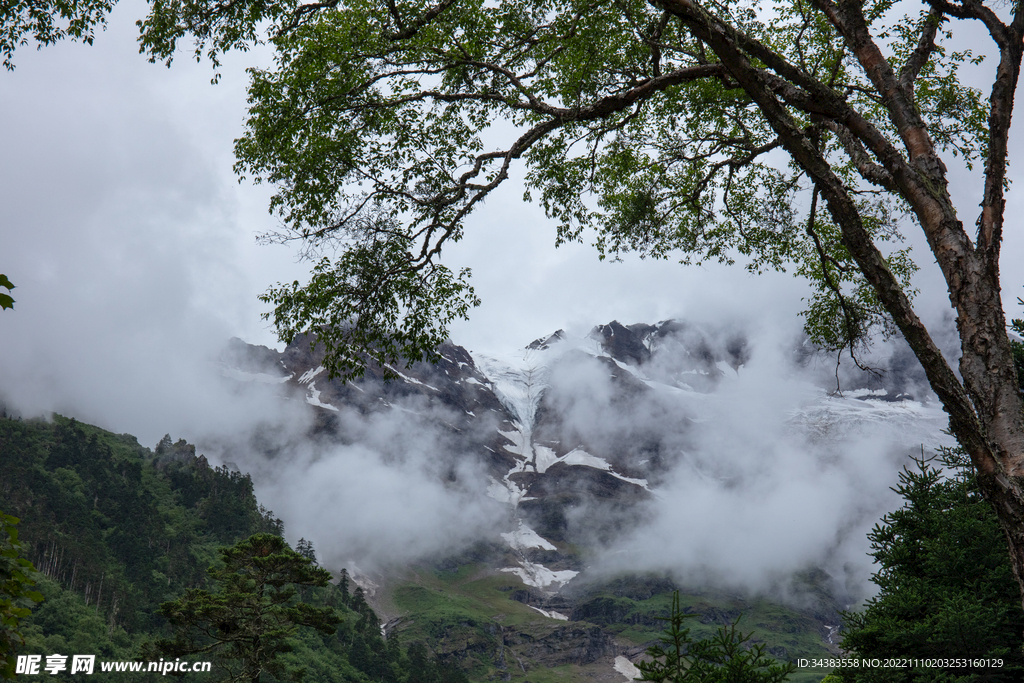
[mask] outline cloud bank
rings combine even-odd
[[[651,571],[670,574],[686,585],[710,585],[761,592],[778,592],[797,573],[823,568],[832,578],[832,591],[854,601],[871,594],[867,533],[882,515],[902,504],[891,488],[909,456],[951,441],[942,434],[947,418],[912,369],[902,365],[904,351],[895,343],[877,345],[869,360],[894,369],[884,381],[904,392],[917,392],[913,401],[882,401],[885,390],[854,389],[851,371],[845,379],[846,393],[829,395],[829,383],[835,384],[834,359],[800,359],[797,331],[785,324],[745,330],[744,364],[736,370],[721,360],[701,360],[694,339],[703,337],[704,350],[725,358],[725,349],[740,331],[696,334],[691,327],[687,343],[663,342],[650,361],[635,371],[652,389],[625,394],[605,365],[595,362],[564,363],[549,375],[551,402],[564,407],[561,435],[583,441],[622,472],[641,477],[646,458],[659,457],[662,471],[653,476],[653,498],[622,524],[623,531],[592,558],[591,571],[600,575],[624,571]],[[571,521],[583,533],[600,518],[615,513],[594,503],[575,510]],[[694,376],[704,380],[704,390],[690,391]],[[693,368],[702,366],[718,375],[693,375]],[[724,329],[711,321],[703,330]]]

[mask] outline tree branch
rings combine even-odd
[[[971,455],[980,472],[993,472],[997,468],[980,422],[966,391],[917,316],[900,284],[889,270],[883,257],[874,244],[862,222],[858,211],[842,182],[760,77],[758,72],[731,39],[729,32],[717,30],[705,22],[706,13],[691,0],[662,0],[664,6],[675,14],[712,48],[732,75],[755,101],[771,126],[776,130],[783,145],[821,190],[833,218],[840,227],[843,243],[851,254],[921,362],[930,382],[950,416],[953,431]]]
[[[882,166],[872,161],[870,156],[864,148],[859,139],[855,136],[844,126],[834,121],[825,119],[821,122],[827,129],[833,132],[863,178],[873,184],[895,193],[898,192],[895,180],[891,174]]]
[[[942,11],[932,6],[924,20],[920,37],[917,45],[900,71],[898,81],[900,86],[913,98],[913,84],[921,70],[928,60],[935,49],[935,39],[939,26],[944,19]]]

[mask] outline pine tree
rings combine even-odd
[[[342,602],[345,606],[349,606],[350,602],[349,579],[347,569],[342,568],[338,585],[342,598]]]
[[[190,589],[178,600],[161,604],[161,612],[175,628],[175,639],[158,641],[154,647],[166,657],[214,653],[224,674],[219,680],[258,683],[265,673],[279,680],[301,678],[303,669],[287,669],[278,656],[293,649],[288,639],[302,626],[314,628],[321,633],[333,634],[340,619],[332,608],[311,606],[295,600],[297,586],[326,586],[331,574],[290,548],[282,538],[269,534],[256,534],[232,547],[219,550],[224,566],[208,570],[220,589],[214,593],[201,589]]]
[[[300,538],[296,545],[295,552],[309,560],[314,565],[318,565],[315,550],[312,542],[307,540],[304,538]]]
[[[945,448],[937,454],[938,465],[925,458],[915,459],[916,469],[905,468],[895,489],[906,500],[902,508],[885,516],[869,535],[878,568],[871,580],[879,586],[879,594],[867,602],[864,611],[845,614],[843,649],[860,658],[954,659],[959,658],[1002,659],[1002,667],[963,668],[845,669],[836,672],[843,681],[946,682],[1014,681],[1024,679],[1024,656],[1021,651],[1024,616],[1020,608],[1020,596],[1006,549],[1006,539],[989,504],[982,496],[964,452]]]
[[[688,628],[683,628],[687,619],[695,618],[700,615],[684,613],[680,607],[679,592],[675,591],[670,616],[663,619],[669,623],[658,644],[648,648],[647,653],[653,661],[638,663],[643,677],[637,680],[661,683],[782,683],[796,669],[793,663],[782,664],[766,655],[763,643],[747,647],[751,634],[743,635],[738,629],[738,621],[720,628],[712,638],[696,641],[692,639]]]
[[[169,434],[164,435],[155,447],[155,454],[158,456],[164,455],[172,449],[173,445],[173,442]]]

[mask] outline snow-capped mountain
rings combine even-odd
[[[663,484],[677,475],[681,462],[690,461],[696,476],[726,481],[735,474],[701,456],[701,425],[718,418],[744,388],[736,382],[748,369],[752,343],[740,333],[718,333],[678,321],[625,326],[615,321],[595,327],[587,337],[573,339],[561,331],[504,354],[472,353],[451,343],[441,346],[438,365],[418,362],[408,367],[387,366],[394,379],[384,380],[385,369],[371,364],[360,381],[344,382],[326,377],[320,348],[312,348],[308,337],[297,338],[283,353],[233,340],[223,357],[222,373],[234,380],[276,385],[284,396],[302,399],[316,414],[316,431],[344,441],[349,438],[336,420],[340,410],[374,413],[396,411],[437,421],[450,438],[451,450],[481,466],[487,474],[487,495],[509,507],[509,528],[500,533],[517,562],[502,569],[520,576],[526,585],[554,594],[582,569],[578,556],[557,552],[557,545],[609,543],[636,524]],[[787,388],[785,427],[812,441],[842,440],[854,433],[870,435],[875,428],[902,436],[900,446],[940,443],[944,419],[934,403],[917,401],[907,388],[920,383],[920,373],[898,353],[884,361],[883,373],[845,376],[842,394],[809,381]],[[786,372],[808,376],[809,352],[796,343],[780,357],[791,365]],[[832,367],[818,370],[834,383]],[[732,382],[733,393],[716,391]],[[590,512],[585,518],[573,513],[582,508]]]
[[[809,607],[825,648],[832,647],[836,610],[866,596],[865,532],[895,502],[889,488],[907,454],[943,443],[945,417],[928,395],[920,368],[898,346],[872,359],[879,373],[852,371],[816,354],[800,340],[772,341],[676,320],[653,325],[609,323],[575,339],[561,330],[506,353],[473,353],[451,343],[441,346],[439,363],[383,368],[371,364],[361,380],[346,382],[327,378],[321,349],[298,337],[283,353],[233,340],[222,357],[221,373],[232,381],[265,386],[313,412],[311,436],[323,442],[357,444],[389,420],[430,428],[429,470],[444,486],[486,499],[502,512],[481,556],[494,574],[519,578],[524,587],[510,595],[542,617],[568,625],[612,619],[586,592],[596,579],[634,570],[673,577],[677,585],[704,584],[787,594],[793,576],[810,571],[827,598]],[[604,634],[583,648],[582,659],[629,655]],[[402,448],[419,448],[414,434],[384,447],[383,460],[402,460]],[[287,463],[287,451],[273,456]]]

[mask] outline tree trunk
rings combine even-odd
[[[902,150],[830,89],[787,62],[782,56],[709,13],[694,0],[656,0],[657,4],[677,17],[716,54],[729,73],[756,103],[785,148],[815,184],[842,233],[842,240],[923,366],[930,383],[950,417],[950,429],[972,459],[983,495],[990,501],[1005,532],[1024,607],[1024,407],[1018,385],[1001,301],[998,264],[1004,206],[1003,198],[1010,119],[1023,51],[1024,3],[1018,3],[1013,24],[1006,26],[986,8],[932,1],[936,25],[946,13],[983,22],[1000,49],[1000,61],[990,98],[989,133],[982,212],[978,222],[978,246],[974,245],[964,230],[948,192],[945,167],[914,103],[913,84],[920,67],[908,61],[898,76],[875,42],[858,3],[811,0],[840,34],[872,83],[898,132]],[[863,166],[885,170],[862,174],[866,180],[904,197],[916,215],[947,283],[950,301],[958,313],[957,326],[961,343],[960,378],[953,371],[913,309],[911,303],[866,229],[850,192],[787,108],[793,106],[829,121],[872,153]],[[922,34],[916,57],[924,64],[934,48],[934,28]],[[767,70],[753,65],[750,57],[767,65]]]

